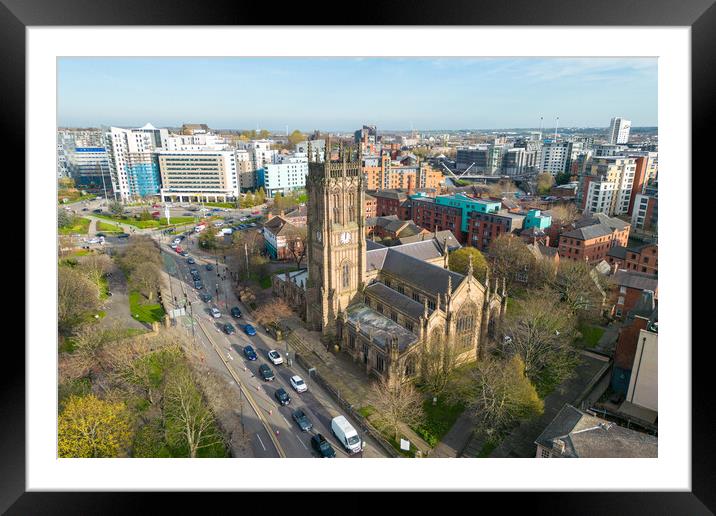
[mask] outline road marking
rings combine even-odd
[[[308,449],[307,447],[300,438],[297,434],[294,434],[301,445],[306,449]]]
[[[259,435],[260,434],[256,434],[257,437],[264,451],[266,451],[266,448],[263,443]]]
[[[281,414],[281,416],[288,426],[290,427],[290,424],[286,418]]]

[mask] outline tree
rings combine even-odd
[[[153,218],[151,214],[147,208],[145,208],[138,214],[137,218],[142,221],[151,220]]]
[[[305,256],[306,252],[307,229],[306,226],[295,226],[286,234],[286,248],[296,263],[296,267],[300,269],[302,260]]]
[[[563,226],[571,223],[578,219],[579,215],[579,212],[574,204],[570,203],[571,204],[563,204],[557,205],[551,208],[550,211],[552,215],[552,221],[558,225]]]
[[[294,130],[288,137],[288,140],[290,144],[294,146],[303,141],[306,139],[305,135],[298,130]]]
[[[117,258],[117,263],[127,274],[131,274],[138,265],[144,263],[150,263],[160,267],[163,263],[157,243],[149,237],[144,235],[139,235],[132,238],[131,242]]]
[[[555,184],[559,186],[559,185],[563,185],[569,183],[571,178],[571,173],[568,171],[558,173],[555,177]]]
[[[604,302],[604,292],[605,286],[604,281],[597,271],[590,267],[588,263],[580,261],[565,260],[560,263],[556,275],[550,285],[559,295],[561,301],[576,315],[583,319],[594,319],[599,315]]]
[[[124,206],[121,202],[117,201],[111,201],[108,206],[110,213],[118,217],[121,217],[124,213]]]
[[[549,173],[541,173],[537,175],[536,180],[537,190],[538,194],[543,195],[548,194],[550,190],[554,183],[554,177]]]
[[[216,234],[214,228],[208,228],[200,234],[198,241],[201,247],[205,249],[216,249],[218,246],[218,242]]]
[[[102,281],[104,277],[111,269],[113,265],[112,259],[108,255],[95,253],[78,258],[78,270],[86,275],[99,290],[102,286]]]
[[[63,457],[116,457],[126,455],[127,449],[131,441],[132,433],[130,413],[123,402],[112,403],[104,401],[92,395],[83,397],[72,396],[67,400],[58,420],[58,456]]]
[[[484,255],[477,249],[473,247],[463,247],[449,253],[449,270],[463,274],[467,274],[469,266],[470,258],[472,258],[473,276],[480,281],[484,281],[486,271],[488,266]]]
[[[97,286],[81,273],[68,266],[59,266],[58,271],[58,330],[62,333],[67,334],[80,323],[81,323],[88,313],[98,309],[100,304],[99,293]]]
[[[420,381],[427,386],[431,393],[436,397],[442,394],[449,383],[450,375],[456,364],[457,354],[452,343],[443,332],[441,328],[435,330],[429,340],[424,344],[419,357],[420,367]]]
[[[258,139],[266,139],[270,137],[271,135],[270,131],[265,129],[261,129],[257,136]]]
[[[176,448],[185,448],[189,457],[196,458],[199,450],[225,443],[223,437],[217,430],[215,418],[209,407],[205,404],[188,367],[184,365],[175,367],[168,376],[168,381],[165,393],[164,413],[167,429],[167,442]]]
[[[152,300],[155,292],[157,292],[161,283],[161,278],[159,269],[155,264],[143,262],[136,265],[129,279],[129,283],[131,288],[138,291],[144,295],[148,300]]]
[[[252,207],[255,205],[255,201],[254,194],[251,192],[247,192],[243,197],[241,200],[241,207],[245,208]]]
[[[256,191],[254,197],[254,205],[261,205],[265,203],[266,201],[266,193],[263,187],[259,187]]]
[[[262,325],[268,325],[276,323],[293,315],[291,308],[285,301],[279,298],[276,298],[269,302],[261,304],[253,313],[254,318]]]
[[[577,361],[577,354],[572,344],[576,336],[575,318],[567,307],[561,303],[555,294],[550,289],[541,289],[529,293],[525,299],[515,301],[515,306],[508,314],[505,326],[505,333],[509,338],[501,343],[501,350],[508,356],[519,355],[524,363],[525,374],[533,381],[537,381],[540,375],[547,370],[550,376],[558,382],[568,378],[572,373]]]
[[[529,277],[531,269],[534,263],[533,255],[531,254],[526,245],[522,240],[509,234],[503,234],[491,242],[489,249],[489,255],[491,259],[491,270],[496,278],[504,278],[508,287],[513,286],[516,281],[520,281],[525,282]]]
[[[63,209],[58,209],[58,228],[71,227],[74,223],[75,217],[70,214],[67,210]]]
[[[468,409],[476,418],[479,430],[490,436],[501,434],[512,427],[517,421],[530,419],[543,413],[544,405],[535,388],[524,372],[524,364],[517,354],[505,360],[490,356],[476,364],[476,368],[468,374],[458,379],[461,399],[466,403]]]
[[[396,441],[399,440],[401,425],[417,426],[423,422],[425,418],[423,407],[423,397],[411,382],[398,382],[391,386],[386,379],[382,378],[372,383],[368,398],[370,403],[376,411],[372,419],[380,430],[390,431]]]

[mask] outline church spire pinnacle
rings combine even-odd
[[[473,276],[474,269],[473,268],[472,254],[469,255],[468,268],[467,275],[469,276]]]

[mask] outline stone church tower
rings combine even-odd
[[[308,194],[308,219],[307,252],[308,274],[306,300],[306,316],[309,327],[326,335],[334,335],[337,315],[348,306],[362,289],[365,276],[366,258],[364,199],[364,180],[361,171],[361,148],[338,146],[338,159],[334,162],[330,138],[327,138],[325,148],[325,159],[321,162],[317,151],[314,157],[309,141],[308,149],[309,171],[306,183]]]

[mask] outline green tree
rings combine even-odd
[[[255,205],[261,205],[265,203],[266,201],[266,193],[263,187],[259,187],[256,191],[254,201]]]
[[[58,209],[58,228],[69,227],[73,225],[75,221],[75,217],[68,212],[67,210],[63,209]]]
[[[115,216],[120,217],[124,214],[124,206],[121,202],[117,201],[111,201],[108,206],[109,212]]]
[[[463,247],[449,253],[449,270],[463,274],[467,274],[469,266],[470,258],[472,258],[473,276],[480,281],[484,281],[485,275],[488,265],[484,255],[477,249],[473,247]]]
[[[541,173],[536,176],[537,185],[536,183],[538,195],[545,195],[549,193],[551,188],[554,183],[554,177],[549,173]]]
[[[555,184],[559,186],[559,185],[563,185],[569,183],[571,176],[570,172],[566,171],[564,172],[558,173],[555,178]]]
[[[63,457],[78,457],[87,458],[124,456],[131,441],[132,434],[131,417],[124,403],[120,402],[113,403],[101,400],[93,395],[82,397],[72,396],[67,400],[58,420],[58,456]]]
[[[294,146],[299,143],[306,140],[306,136],[298,130],[294,130],[288,137],[288,140],[290,144]]]
[[[67,266],[59,266],[58,271],[58,328],[60,333],[67,334],[84,321],[88,314],[99,308],[100,303],[98,287],[79,271]]]
[[[208,249],[215,249],[218,247],[218,243],[215,231],[213,227],[208,227],[201,233],[198,240],[201,247]]]
[[[270,137],[271,135],[270,131],[265,129],[261,129],[257,136],[258,139],[266,139]]]

